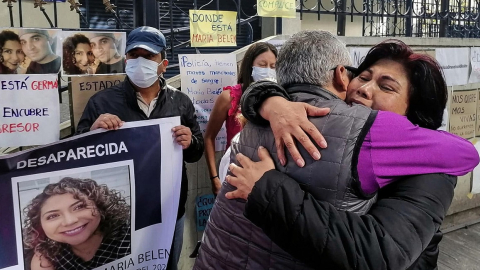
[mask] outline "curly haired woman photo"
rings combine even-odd
[[[41,194],[37,195],[23,211],[25,217],[23,231],[25,261],[26,269],[39,270],[51,270],[72,269],[83,270],[92,269],[129,255],[131,250],[130,231],[130,207],[126,200],[119,192],[104,185],[99,185],[95,180],[65,177],[57,183],[47,185]]]

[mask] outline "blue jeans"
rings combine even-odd
[[[167,270],[178,270],[178,264],[183,244],[183,233],[184,229],[185,215],[184,215],[179,219],[178,219],[176,223],[175,228],[173,239],[167,266]]]

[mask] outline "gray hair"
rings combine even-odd
[[[324,86],[331,84],[333,79],[333,71],[329,71],[339,65],[351,65],[352,63],[349,53],[344,43],[329,32],[318,30],[306,30],[293,35],[281,48],[276,64],[276,70],[278,83],[283,86],[296,83],[313,84],[313,85]]]

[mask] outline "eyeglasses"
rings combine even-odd
[[[347,70],[351,72],[356,75],[358,71],[358,69],[354,67],[348,66],[344,66],[346,70]],[[334,70],[339,66],[337,66],[331,69],[329,70]]]

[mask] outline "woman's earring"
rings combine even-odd
[[[0,63],[3,63],[4,61],[4,59],[2,55],[0,55]]]
[[[76,59],[74,57],[72,60],[73,64],[76,64]]]

